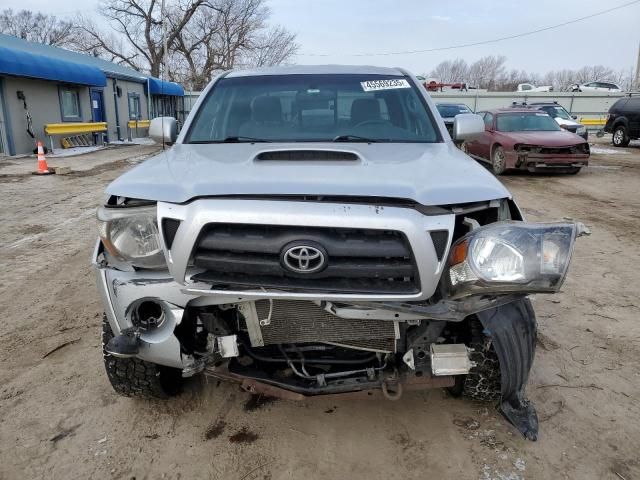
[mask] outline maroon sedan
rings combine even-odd
[[[485,124],[485,133],[475,139],[464,143],[462,149],[478,160],[490,163],[495,174],[499,175],[510,169],[518,169],[532,171],[555,171],[576,174],[582,167],[587,165],[590,153],[589,144],[582,137],[562,129],[548,114],[539,110],[523,108],[507,108],[478,113],[483,117]]]

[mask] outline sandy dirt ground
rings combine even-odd
[[[543,221],[568,217],[585,222],[594,233],[579,240],[568,278],[561,294],[533,298],[539,321],[539,343],[528,391],[540,417],[540,440],[528,443],[494,411],[493,405],[450,398],[441,390],[408,393],[399,401],[339,401],[323,399],[294,403],[253,398],[234,386],[201,378],[191,381],[182,395],[165,403],[119,398],[109,386],[102,362],[99,336],[102,311],[89,261],[96,236],[95,207],[102,201],[104,185],[156,148],[152,146],[112,148],[87,155],[56,160],[54,164],[70,166],[77,172],[66,176],[35,177],[27,173],[35,167],[35,159],[0,160],[1,223],[0,246],[0,480],[9,479],[283,479],[397,479],[438,478],[475,479],[640,479],[640,344],[638,292],[640,261],[637,238],[640,233],[640,147],[613,151],[603,142],[604,153],[593,154],[590,167],[576,176],[509,175],[503,179],[530,220]]]

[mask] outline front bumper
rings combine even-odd
[[[181,322],[185,311],[188,307],[201,307],[209,305],[235,304],[252,301],[258,298],[272,298],[271,294],[262,293],[261,297],[256,293],[243,297],[231,297],[186,289],[175,281],[167,271],[123,271],[105,265],[100,242],[97,242],[93,263],[96,269],[97,286],[103,302],[106,315],[113,332],[117,335],[135,326],[132,319],[133,308],[139,301],[153,299],[161,304],[165,314],[163,323],[153,330],[140,332],[140,349],[137,357],[150,362],[180,369],[185,373],[193,371],[198,359],[185,352],[174,332]],[[469,297],[463,301],[443,300],[434,304],[407,302],[389,302],[379,301],[355,302],[353,307],[330,308],[336,317],[348,319],[359,318],[374,318],[383,321],[403,321],[432,320],[458,322],[473,314],[487,309],[496,308],[519,299],[523,295],[506,295],[491,298]]]
[[[184,370],[189,368],[196,362],[192,356],[183,354],[180,344],[173,331],[181,322],[185,307],[190,297],[181,293],[180,286],[167,276],[167,272],[145,272],[143,276],[136,272],[125,272],[102,266],[96,261],[96,277],[98,289],[102,299],[106,315],[113,332],[118,335],[127,329],[132,328],[131,307],[136,301],[143,299],[154,299],[162,304],[165,314],[165,320],[160,327],[150,332],[142,332],[140,338],[140,349],[137,357],[150,362]]]
[[[589,154],[551,154],[521,153],[513,151],[506,153],[507,168],[512,169],[518,169],[532,171],[538,171],[557,170],[586,167],[588,164]]]

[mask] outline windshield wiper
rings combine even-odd
[[[255,143],[259,142],[261,143],[270,142],[270,140],[244,136],[230,136],[225,138],[222,142],[223,143],[241,143],[245,142],[250,143]]]
[[[360,136],[348,134],[343,135],[339,135],[333,138],[332,142],[359,142],[374,143],[379,141],[377,140],[368,138]]]

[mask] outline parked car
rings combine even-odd
[[[464,142],[462,149],[476,159],[490,164],[494,173],[500,175],[511,169],[534,171],[555,171],[576,174],[582,167],[587,165],[590,154],[589,144],[582,138],[575,134],[562,129],[546,112],[528,108],[508,108],[482,112],[486,131],[479,137]]]
[[[613,83],[607,82],[588,82],[590,83],[577,84],[573,84],[570,89],[573,92],[587,92],[591,91],[612,92],[621,92],[622,90],[618,85]]]
[[[551,116],[558,124],[563,129],[576,134],[588,141],[588,132],[586,127],[577,121],[577,116],[570,114],[565,108],[554,101],[555,102],[535,102],[528,104],[531,106],[545,112]]]
[[[619,147],[626,147],[632,139],[640,139],[640,93],[637,94],[631,94],[627,97],[622,98],[618,100],[610,107],[604,131],[612,134],[612,145]]]
[[[178,393],[184,378],[203,372],[220,379],[239,383],[245,391],[295,400],[317,395],[379,393],[396,401],[408,389],[447,387],[452,394],[499,401],[499,409],[529,440],[537,437],[538,423],[533,405],[526,398],[525,389],[536,346],[536,320],[527,293],[556,293],[563,283],[580,225],[570,222],[536,224],[525,222],[509,191],[492,175],[456,147],[438,121],[434,103],[412,75],[401,69],[354,66],[296,66],[226,72],[215,78],[203,92],[178,136],[173,117],[152,119],[150,137],[173,146],[126,172],[108,186],[105,204],[98,209],[99,235],[94,254],[98,286],[104,304],[103,349],[106,372],[115,391],[126,396],[166,397]],[[453,140],[468,140],[484,131],[481,117],[463,113],[454,119]]]
[[[437,103],[436,106],[438,112],[442,118],[449,133],[451,136],[453,134],[453,130],[454,120],[457,115],[461,114],[465,114],[472,113],[468,106],[464,104],[460,103]]]
[[[536,86],[532,84],[528,83],[521,83],[523,84],[518,84],[516,91],[519,92],[549,92],[553,91],[553,86]]]

